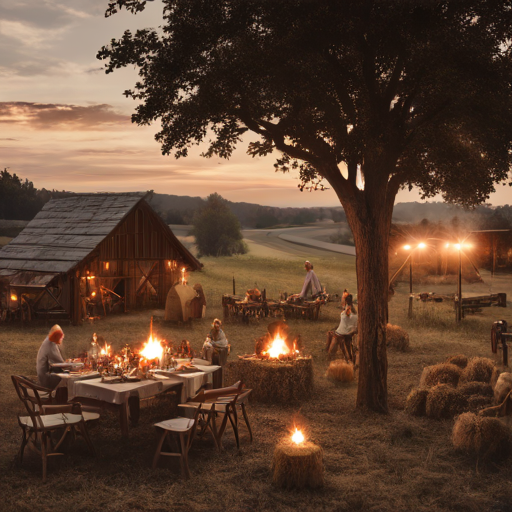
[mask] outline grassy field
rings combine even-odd
[[[35,354],[49,327],[0,326],[0,428],[2,432],[0,451],[2,510],[7,511],[220,511],[293,510],[360,511],[488,511],[503,512],[512,510],[512,474],[510,461],[501,465],[484,464],[453,451],[450,440],[453,421],[436,421],[408,416],[403,410],[408,391],[417,386],[423,367],[442,361],[451,354],[463,353],[469,356],[490,356],[489,332],[492,321],[502,317],[512,321],[509,311],[490,309],[464,320],[462,326],[455,326],[453,311],[448,304],[415,303],[414,320],[407,320],[408,287],[400,285],[390,305],[390,322],[408,330],[412,348],[405,353],[389,351],[389,415],[381,415],[355,410],[356,382],[339,386],[326,379],[325,333],[338,324],[339,308],[332,302],[322,310],[320,322],[290,321],[292,332],[301,333],[308,351],[314,356],[315,398],[299,405],[279,406],[250,403],[249,413],[255,437],[250,445],[244,431],[239,453],[230,430],[224,438],[225,451],[219,455],[210,438],[195,441],[190,454],[191,481],[182,481],[176,461],[163,461],[156,471],[150,469],[157,438],[152,423],[170,416],[170,410],[156,406],[142,411],[140,425],[131,430],[129,441],[121,440],[117,417],[106,414],[90,433],[99,455],[93,459],[80,438],[67,455],[50,461],[48,483],[41,484],[41,461],[36,455],[27,454],[22,468],[12,464],[22,438],[15,414],[22,411],[10,380],[11,373],[35,375]],[[300,291],[303,279],[303,258],[274,259],[262,250],[233,258],[203,259],[204,271],[193,275],[189,283],[202,282],[208,303],[207,318],[182,328],[162,323],[163,311],[147,311],[107,318],[94,325],[64,326],[66,336],[63,347],[67,357],[86,349],[93,332],[103,335],[118,351],[126,343],[136,346],[147,338],[151,314],[155,317],[154,329],[159,336],[177,341],[186,338],[199,350],[213,318],[221,315],[221,294],[231,292],[233,275],[239,292],[251,287],[266,288],[268,297],[277,297],[280,291]],[[305,427],[308,438],[324,448],[325,486],[322,490],[285,491],[272,487],[270,465],[275,444],[286,435],[297,417]],[[331,294],[356,289],[354,258],[338,255],[314,260],[316,272]],[[232,347],[232,357],[253,351],[254,338],[266,332],[266,321],[247,325],[225,324],[225,330]]]

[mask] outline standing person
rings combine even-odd
[[[339,344],[345,357],[349,361],[354,362],[354,359],[352,347],[352,341],[353,335],[357,333],[358,323],[358,317],[356,313],[352,311],[352,306],[347,303],[345,310],[341,312],[339,325],[337,329],[328,333],[327,347],[326,347],[330,357],[334,356],[337,350],[338,344]]]
[[[213,361],[214,355],[218,355],[221,350],[227,349],[228,345],[228,341],[224,332],[221,327],[222,323],[219,319],[215,318],[212,324],[212,328],[210,332],[207,336],[203,346],[202,355],[203,358],[211,362]]]
[[[322,288],[320,282],[318,278],[313,270],[313,265],[309,261],[305,261],[305,269],[307,273],[305,279],[303,287],[299,297],[304,299],[310,297],[314,297],[322,292]]]
[[[64,359],[61,352],[60,347],[64,338],[64,334],[62,328],[58,325],[54,325],[51,329],[48,335],[43,342],[38,352],[36,365],[38,380],[41,385],[48,388],[53,389],[59,384],[60,380],[58,376],[50,372],[50,365],[56,363],[63,363]]]

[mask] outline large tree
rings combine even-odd
[[[277,170],[298,170],[302,187],[320,188],[328,181],[343,206],[355,239],[359,310],[360,370],[357,404],[384,412],[388,410],[386,336],[388,285],[388,242],[394,198],[401,187],[418,186],[427,198],[441,192],[446,200],[469,206],[485,200],[493,190],[493,184],[507,179],[511,158],[511,1],[461,0],[163,0],[163,27],[126,33],[100,50],[98,57],[106,60],[106,72],[133,65],[139,68],[140,80],[127,94],[139,102],[132,120],[142,126],[159,119],[163,128],[156,136],[164,154],[186,157],[190,145],[209,141],[205,156],[229,157],[245,132],[250,131],[258,135],[247,151],[254,156],[278,151]],[[124,7],[135,13],[146,7],[142,0],[112,0],[105,15],[109,16]]]

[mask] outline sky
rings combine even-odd
[[[154,136],[160,126],[140,127],[131,123],[130,116],[136,106],[133,100],[125,98],[122,92],[132,87],[138,77],[135,69],[122,69],[108,75],[103,72],[103,62],[96,60],[97,51],[112,39],[121,37],[125,30],[159,26],[162,22],[160,0],[148,3],[145,12],[134,15],[123,11],[109,18],[103,16],[109,0],[0,0],[0,167],[32,181],[35,187],[80,192],[115,192],[153,190],[159,193],[205,197],[215,191],[227,199],[276,206],[338,206],[339,202],[333,191],[299,192],[297,175],[274,172],[275,156],[252,158],[246,154],[247,143],[255,137],[247,136],[229,160],[200,157],[204,147],[196,147],[185,160],[162,155]],[[488,202],[495,205],[512,203],[512,188],[499,186]],[[420,201],[419,192],[400,191],[395,202]]]

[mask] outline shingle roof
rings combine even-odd
[[[22,270],[59,273],[68,271],[85,258],[119,223],[147,193],[143,192],[116,194],[112,193],[78,194],[67,198],[50,200],[18,236],[0,250],[0,275],[9,275],[14,270]]]

